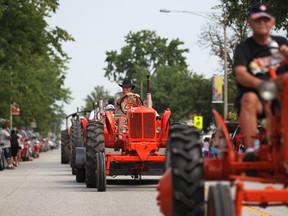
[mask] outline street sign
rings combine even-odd
[[[194,123],[194,126],[199,129],[202,130],[203,128],[203,116],[194,116],[194,121],[193,119]]]

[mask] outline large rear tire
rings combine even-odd
[[[69,153],[69,147],[68,149],[69,141],[67,131],[68,130],[62,130],[61,133],[61,164],[69,164],[70,160]]]
[[[235,210],[234,203],[232,200],[230,191],[228,186],[226,185],[217,184],[209,187],[208,204],[208,216],[235,216]]]
[[[83,147],[84,145],[83,133],[81,123],[81,121],[75,121],[71,127],[71,138],[72,142],[75,147]]]
[[[72,174],[75,175],[76,175],[76,167],[75,158],[76,160],[75,149],[77,147],[83,147],[84,145],[83,134],[81,125],[81,121],[75,121],[72,125],[71,127],[70,134],[71,139],[72,143],[72,149],[71,162]]]
[[[167,141],[169,147],[171,164],[172,172],[172,215],[204,215],[204,172],[202,150],[201,144],[199,140],[200,135],[198,130],[196,128],[186,125],[182,124],[179,124],[172,126],[169,132],[169,137]]]
[[[103,125],[101,122],[95,121],[89,121],[88,125],[87,126],[87,131],[86,158],[86,186],[89,188],[96,188],[96,178],[95,174],[96,168],[96,153],[99,152],[103,152],[105,151],[104,140],[104,132]]]
[[[106,184],[107,186],[106,179],[106,166],[105,157],[105,153],[101,152],[97,152],[99,153],[96,153],[96,170],[97,168],[96,175],[96,184],[97,190],[103,192],[101,191],[106,191]]]

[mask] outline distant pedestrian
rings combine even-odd
[[[204,157],[208,157],[209,155],[209,153],[210,139],[208,137],[204,138],[203,148],[204,156]]]
[[[10,137],[11,139],[9,132],[7,131],[7,127],[4,125],[2,125],[2,130],[0,132],[0,139],[2,148],[4,151],[4,155],[8,165],[8,169],[14,169],[13,164],[13,159],[11,155],[11,148]]]
[[[21,154],[22,146],[21,146],[23,142],[23,138],[21,134],[20,134],[18,130],[16,130],[16,134],[19,138],[19,147],[17,157],[18,164],[16,165],[19,165],[21,160]]]
[[[19,163],[18,158],[18,153],[20,144],[19,137],[16,133],[15,129],[14,131],[13,129],[11,132],[11,137],[10,141],[11,145],[11,154],[13,158],[14,162],[14,165],[15,167],[18,166]]]
[[[211,159],[212,158],[218,158],[219,154],[219,152],[215,146],[215,133],[213,133],[211,137],[209,149]]]

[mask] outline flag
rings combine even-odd
[[[11,111],[12,115],[20,115],[20,109],[18,104],[14,103],[12,104],[11,105]]]
[[[214,76],[212,79],[212,103],[223,103],[223,97],[222,86],[223,82],[222,80],[222,76]]]

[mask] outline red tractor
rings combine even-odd
[[[167,145],[167,164],[169,164],[165,173],[161,179],[158,186],[159,194],[157,198],[162,213],[167,216],[174,215],[205,215],[204,200],[204,181],[229,181],[230,185],[217,184],[209,187],[207,207],[207,215],[224,216],[240,216],[241,212],[242,206],[259,206],[264,207],[282,205],[288,205],[288,124],[288,73],[277,77],[275,70],[281,66],[288,63],[288,58],[275,66],[266,66],[269,70],[271,80],[264,83],[259,90],[259,94],[264,102],[264,108],[266,123],[264,134],[256,138],[260,140],[260,145],[257,154],[259,161],[253,162],[242,162],[244,154],[235,150],[224,121],[217,111],[213,110],[216,124],[216,144],[220,145],[221,158],[203,158],[199,138],[199,131],[194,127],[183,125],[175,125],[170,130]],[[282,185],[281,189],[271,186],[264,186],[260,189],[249,189],[244,187],[247,181],[276,184]],[[236,188],[234,199],[230,193],[230,187]]]
[[[86,139],[86,128],[88,121],[86,114],[91,111],[86,110],[80,111],[77,108],[77,112],[71,114],[66,117],[66,129],[61,131],[61,164],[68,164],[69,162],[72,169],[72,174],[76,176],[76,182],[85,182],[85,167],[79,161],[77,164],[77,159],[79,158],[78,154],[84,153],[80,151],[75,151],[79,147],[85,147]],[[71,126],[69,127],[69,123]]]
[[[125,124],[119,128],[114,118],[113,113],[106,111],[102,122],[98,120],[88,122],[87,129],[86,160],[86,187],[96,187],[98,191],[106,191],[106,176],[129,175],[136,179],[141,179],[141,175],[161,175],[164,173],[165,161],[165,156],[158,153],[160,148],[165,148],[169,127],[169,118],[171,113],[168,107],[164,113],[159,116],[156,111],[151,106],[152,103],[148,80],[147,102],[148,106],[143,106],[142,101],[137,94],[130,94],[122,98],[120,105],[122,111],[126,118]]]

